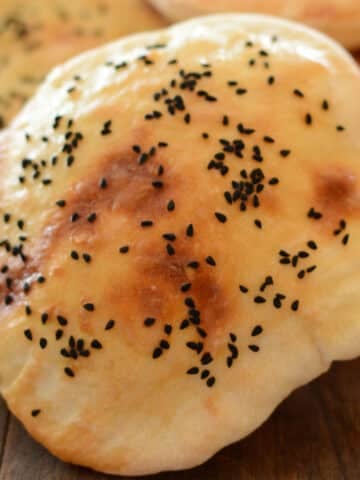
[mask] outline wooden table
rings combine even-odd
[[[150,479],[157,480],[306,480],[356,480],[360,478],[360,359],[351,362],[335,364],[329,372],[313,382],[293,393],[275,412],[267,422],[248,438],[225,449],[204,465],[191,471],[158,475]],[[17,420],[9,414],[2,403],[0,410],[0,430],[2,438],[0,480],[108,480],[114,478],[64,464],[53,457],[27,435]]]

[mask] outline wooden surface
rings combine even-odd
[[[329,372],[310,384],[296,391],[284,402],[278,408],[266,423],[246,439],[225,449],[204,465],[191,471],[165,474],[146,478],[153,480],[301,480],[356,480],[360,478],[360,359],[351,362],[335,364]],[[64,464],[53,457],[43,448],[30,439],[21,426],[13,417],[7,414],[6,408],[2,403],[0,408],[1,456],[0,480],[110,480],[118,477],[110,477]]]

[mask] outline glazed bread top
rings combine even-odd
[[[92,48],[121,36],[140,31],[159,28],[165,25],[165,21],[144,0],[73,0],[69,1],[59,0],[1,0],[0,7],[0,80],[1,84],[0,103],[0,128],[5,127],[25,102],[33,93],[52,67],[87,49]]]
[[[219,449],[256,429],[288,393],[325,371],[334,359],[347,359],[359,355],[360,203],[359,69],[343,49],[324,36],[295,23],[254,15],[223,15],[194,20],[163,31],[132,36],[84,54],[55,69],[15,121],[0,135],[2,241],[1,256],[0,388],[10,408],[33,436],[62,459],[106,472],[135,475],[190,467],[203,462]]]

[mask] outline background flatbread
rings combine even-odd
[[[83,51],[107,42],[118,37],[140,31],[158,28],[165,25],[165,21],[145,2],[140,0],[0,0],[0,129],[7,125],[23,104],[33,93],[52,67]]]
[[[268,14],[282,17],[302,22],[320,30],[336,39],[349,49],[360,48],[360,2],[356,0],[150,0],[154,6],[174,21],[178,21],[197,16],[208,14],[231,12]]]

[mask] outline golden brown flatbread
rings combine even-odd
[[[356,0],[149,0],[155,7],[173,21],[177,21],[196,16],[225,12],[254,13],[274,15],[302,22],[318,29],[331,36],[348,48],[353,49],[360,47],[360,2]]]
[[[140,31],[164,27],[166,22],[144,0],[0,0],[0,128],[4,127],[15,115],[26,100],[30,97],[52,67],[85,50],[92,48],[121,36]]]
[[[198,19],[162,31],[134,36],[89,52],[55,69],[15,121],[0,135],[1,191],[0,389],[12,412],[19,418],[31,435],[61,459],[111,473],[135,475],[193,467],[206,460],[222,447],[240,439],[258,427],[290,392],[328,369],[332,361],[349,359],[360,353],[360,204],[359,69],[351,57],[333,41],[303,26],[273,18],[232,14]]]

